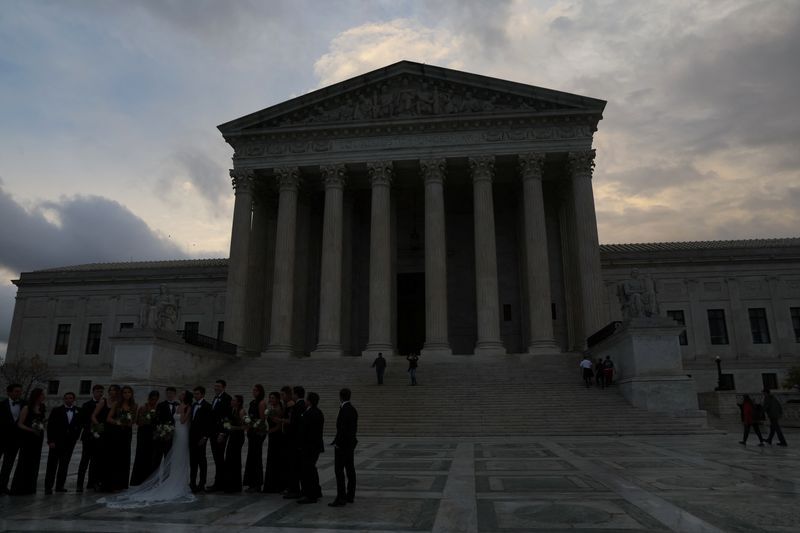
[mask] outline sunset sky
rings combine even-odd
[[[16,288],[8,282],[23,271],[87,262],[227,256],[233,199],[228,172],[232,152],[216,129],[218,124],[378,67],[406,59],[604,99],[609,101],[595,138],[597,156],[594,183],[600,239],[604,243],[733,239],[800,236],[800,2],[792,1],[481,1],[299,1],[18,1],[0,0],[0,356],[4,355]]]

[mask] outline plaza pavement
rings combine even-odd
[[[0,497],[0,531],[161,532],[220,531],[233,532],[330,532],[353,531],[398,532],[426,531],[451,532],[611,531],[640,532],[670,531],[795,532],[800,524],[800,449],[791,446],[800,442],[800,430],[787,431],[790,447],[757,447],[753,435],[747,448],[738,444],[739,432],[676,436],[552,436],[493,439],[487,438],[363,439],[357,450],[358,493],[354,504],[332,509],[326,505],[335,495],[332,448],[327,450],[318,464],[325,497],[316,505],[301,505],[273,494],[204,495],[192,504],[153,507],[129,511],[111,510],[95,503],[96,493],[74,493],[76,463],[66,484],[70,492],[46,497],[41,493],[28,497]],[[80,444],[73,460],[78,461]]]

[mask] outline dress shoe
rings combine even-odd
[[[335,500],[329,503],[328,504],[329,507],[341,507],[346,505],[346,503],[344,500],[336,499]]]
[[[205,488],[205,492],[215,492],[219,490],[221,490],[215,485],[213,485]]]
[[[783,442],[785,443],[778,443],[777,446],[786,447],[787,445],[787,443]]]
[[[283,495],[283,499],[296,499],[300,498],[300,495],[296,493],[291,493],[291,492]]]
[[[354,503],[354,498],[353,496],[349,496],[346,498],[346,502],[349,503]]]
[[[52,495],[53,493],[52,489],[45,489],[44,494],[47,495]]]
[[[744,445],[746,445],[745,441],[739,441],[739,444]]]
[[[304,498],[300,498],[297,502],[299,504],[310,504],[317,503],[317,499],[307,498],[309,497],[302,497]]]
[[[83,488],[81,487],[77,487],[76,489],[76,493],[83,493]]]
[[[62,487],[57,487],[55,490],[55,492],[61,493],[65,493],[69,491],[68,490]]]

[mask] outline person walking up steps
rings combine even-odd
[[[419,356],[413,353],[406,358],[409,363],[408,371],[410,378],[410,385],[417,385],[416,375],[418,364]]]

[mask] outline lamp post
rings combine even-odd
[[[715,362],[717,367],[718,377],[718,385],[716,390],[719,390],[717,391],[723,390],[722,377],[721,360],[720,356],[716,356],[715,358]]]

